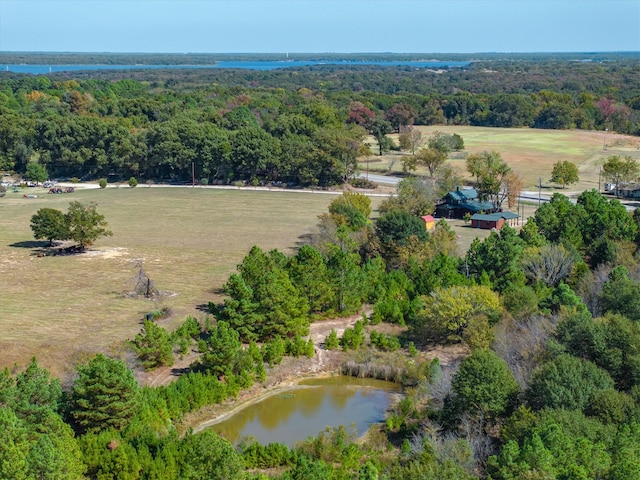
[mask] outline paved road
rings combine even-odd
[[[362,173],[359,176],[359,178],[367,179],[371,181],[379,184],[392,185],[397,185],[403,178],[398,177],[375,174],[369,173],[370,174]]]

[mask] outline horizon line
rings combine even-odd
[[[284,51],[280,52],[276,51],[270,52],[165,52],[119,51],[56,51],[34,50],[0,50],[0,54],[66,54],[79,55],[94,54],[117,55],[233,55],[308,55],[312,54],[316,55],[320,54],[343,55],[453,55],[508,54],[595,54],[618,53],[635,53],[640,54],[640,50],[590,50],[518,51],[498,51],[456,52],[392,52],[388,51],[372,52],[350,52],[320,51],[298,52]]]

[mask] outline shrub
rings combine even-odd
[[[325,349],[330,350],[334,350],[338,348],[340,344],[337,334],[335,330],[336,329],[332,329],[328,336],[325,339]]]
[[[349,180],[349,184],[356,188],[372,189],[376,189],[377,188],[377,184],[375,182],[368,180],[364,178],[352,178],[350,179]]]
[[[364,326],[363,321],[359,320],[355,323],[354,328],[346,328],[340,340],[340,344],[345,352],[351,349],[357,349],[365,340]]]
[[[102,189],[106,188],[107,184],[107,179],[105,178],[101,178],[98,183],[100,188]]]
[[[371,345],[375,346],[382,350],[392,352],[400,349],[400,343],[398,337],[392,335],[388,335],[383,333],[379,333],[375,330],[370,333],[370,341]]]
[[[285,349],[288,356],[299,357],[304,355],[309,356],[308,342],[304,340],[301,336],[297,335],[294,337],[286,340],[286,345]],[[311,343],[312,347],[313,349],[313,343]],[[313,353],[310,355],[313,356]]]
[[[286,352],[286,345],[284,340],[280,336],[276,336],[263,345],[262,350],[262,355],[264,360],[271,366],[279,364],[284,356]]]
[[[132,176],[132,178],[131,176],[128,182],[128,185],[133,188],[134,186],[135,188],[138,184],[138,182],[136,178]]]

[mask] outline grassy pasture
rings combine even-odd
[[[0,201],[0,367],[26,364],[33,355],[56,376],[64,376],[66,369],[96,351],[111,352],[141,329],[140,321],[145,312],[165,307],[171,310],[159,323],[172,329],[188,315],[204,316],[201,306],[221,298],[218,290],[253,245],[269,250],[275,248],[290,254],[302,236],[314,230],[318,215],[326,211],[333,196],[316,193],[177,188],[140,188],[79,189],[72,195],[48,195],[44,189],[29,189],[15,193],[10,191]],[[597,188],[599,167],[609,155],[630,155],[640,159],[639,138],[598,132],[434,126],[421,128],[425,139],[435,130],[459,134],[464,138],[467,153],[495,150],[525,179],[525,189],[535,189],[540,175],[547,193],[557,189],[548,183],[553,163],[568,159],[580,166],[580,184],[567,187],[566,192]],[[70,200],[99,203],[98,211],[104,214],[114,235],[100,239],[85,255],[38,257],[46,242],[34,241],[28,221],[39,208],[50,207],[66,211]],[[139,261],[158,288],[171,294],[155,301],[127,297]],[[490,232],[468,227],[460,221],[451,221],[463,252],[477,235],[484,239]],[[392,171],[401,171],[401,153],[382,157],[371,156],[370,170],[386,171],[390,160],[396,160]],[[463,171],[464,158],[449,159]],[[37,193],[38,199],[24,199],[22,193]],[[536,205],[528,205],[524,217],[533,214]],[[374,210],[383,199],[371,198]]]
[[[55,375],[63,375],[65,366],[75,363],[95,351],[109,352],[139,332],[141,319],[145,312],[166,307],[172,312],[159,323],[170,328],[182,322],[187,315],[205,316],[198,307],[221,298],[218,290],[253,245],[257,245],[265,250],[278,249],[290,254],[302,235],[313,232],[319,214],[325,212],[333,196],[317,193],[267,192],[211,189],[126,187],[104,189],[77,189],[73,195],[47,195],[43,189],[28,189],[28,193],[38,193],[38,199],[24,199],[20,193],[9,192],[0,202],[0,358],[0,366],[24,365],[34,354]],[[70,200],[99,203],[98,211],[105,215],[114,236],[99,239],[86,255],[38,257],[46,242],[34,241],[30,226],[30,218],[39,208],[48,207],[66,211]],[[139,260],[159,290],[172,294],[157,301],[130,298],[123,294],[132,290]],[[371,200],[375,208],[380,199],[375,198]]]
[[[458,126],[418,126],[425,141],[433,132],[438,131],[451,134],[456,133],[463,137],[465,145],[464,152],[452,153],[448,161],[466,174],[465,154],[493,151],[500,152],[503,158],[523,179],[525,190],[536,190],[540,177],[545,191],[563,191],[558,185],[550,183],[551,172],[555,162],[567,160],[578,166],[580,179],[579,183],[567,187],[566,191],[580,191],[597,188],[600,167],[610,155],[629,155],[640,160],[640,139],[636,137],[606,132],[571,130],[548,130],[524,128],[501,128]],[[369,166],[371,170],[386,170],[391,162],[395,161],[392,170],[397,172],[402,170],[402,159],[407,153],[395,153],[381,157],[371,156]],[[366,168],[366,162],[360,164],[362,171]]]

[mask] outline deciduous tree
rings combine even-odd
[[[429,148],[443,152],[446,156],[452,151],[458,151],[464,149],[464,142],[461,136],[457,134],[448,134],[443,132],[435,131],[429,138],[427,143]]]
[[[34,182],[39,183],[46,181],[48,178],[48,173],[45,165],[35,162],[29,162],[27,165],[25,174],[24,175],[25,180]]]
[[[503,415],[513,404],[519,391],[519,387],[505,362],[492,351],[487,349],[478,349],[462,361],[459,369],[452,381],[453,396],[452,400],[458,413],[466,412],[471,414],[492,417]]]
[[[551,175],[551,181],[558,184],[562,185],[563,190],[567,185],[579,182],[578,170],[577,166],[571,162],[567,161],[558,161],[554,166]]]
[[[51,247],[53,244],[54,240],[66,240],[69,236],[69,230],[64,212],[51,208],[46,207],[38,210],[31,218],[31,228],[36,239],[44,238],[48,240]]]
[[[110,236],[114,233],[107,229],[108,225],[103,214],[97,213],[97,204],[93,203],[86,205],[76,201],[70,203],[68,211],[65,216],[68,232],[68,238],[76,242],[79,248],[83,250],[102,236]]]
[[[433,213],[435,206],[436,197],[432,189],[420,179],[416,177],[409,177],[400,181],[396,188],[396,194],[383,202],[380,207],[380,211],[384,213],[390,212],[394,210],[403,210],[415,216],[421,216]]]
[[[414,107],[406,103],[397,103],[388,110],[386,114],[386,118],[389,122],[396,132],[400,132],[402,128],[413,124],[416,115],[416,111]]]
[[[419,313],[414,328],[419,334],[428,336],[433,335],[440,338],[450,336],[461,338],[462,334],[472,317],[480,315],[486,316],[490,323],[494,323],[499,319],[502,312],[502,307],[499,295],[486,286],[472,286],[456,285],[449,287],[437,287],[429,294],[422,297],[423,308]]]
[[[525,251],[522,260],[522,269],[526,276],[533,282],[541,282],[548,286],[557,286],[561,280],[565,279],[570,272],[575,261],[575,257],[561,245],[555,244],[549,244],[536,248],[530,248]]]
[[[410,151],[413,156],[418,148],[419,148],[423,141],[422,134],[419,130],[412,127],[406,127],[400,132],[399,137],[399,145],[402,150]]]
[[[430,178],[433,178],[435,171],[446,162],[446,153],[440,150],[432,148],[428,148],[419,150],[415,156],[417,164],[425,166],[428,169]]]
[[[392,132],[392,127],[390,123],[385,119],[379,116],[377,116],[367,124],[366,127],[368,131],[376,140],[378,144],[379,150],[379,155],[382,156],[385,146],[386,134]]]
[[[640,175],[640,168],[636,160],[630,156],[626,156],[622,159],[618,154],[607,158],[602,167],[602,173],[604,177],[610,180],[615,184],[616,196],[618,196],[621,184],[625,182],[633,181]]]
[[[491,201],[495,210],[501,208],[502,203],[511,190],[513,195],[518,196],[520,191],[515,192],[517,184],[515,176],[510,178],[511,169],[502,158],[499,152],[483,152],[479,154],[468,155],[466,162],[467,164],[467,169],[476,179],[476,187],[480,198]],[[520,189],[522,185],[520,182]]]

